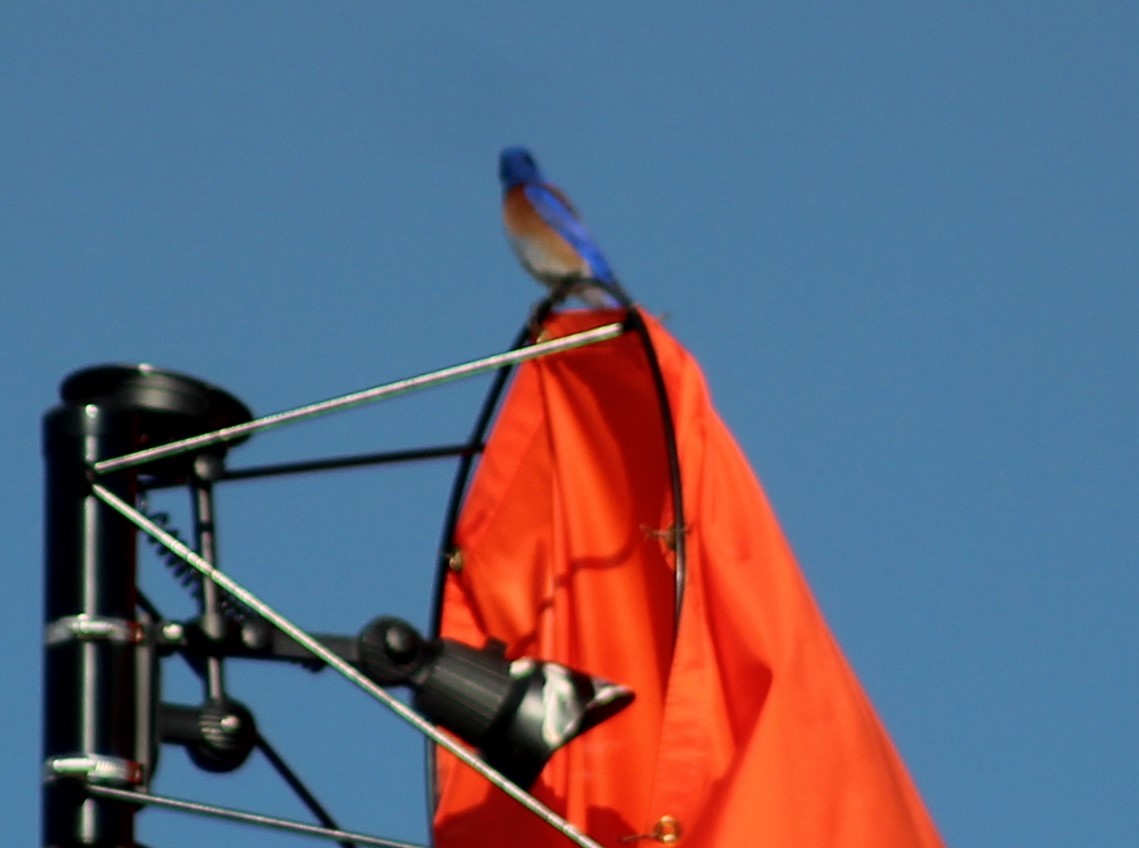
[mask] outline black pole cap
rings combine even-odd
[[[145,364],[107,364],[85,368],[68,375],[60,385],[60,397],[66,407],[75,408],[94,405],[110,411],[138,414],[139,450],[251,421],[254,417],[248,407],[227,391],[191,376]],[[169,458],[146,466],[144,470],[148,475],[179,478],[184,477],[195,457],[191,455]],[[203,452],[218,456],[224,455],[228,446],[248,439],[248,434],[208,448]]]

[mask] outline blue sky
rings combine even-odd
[[[494,161],[502,145],[525,143],[582,209],[624,283],[700,358],[719,408],[760,475],[829,621],[894,739],[950,845],[1133,846],[1139,837],[1139,578],[1139,384],[1139,118],[1139,12],[1132,2],[1001,2],[942,4],[542,4],[10,3],[0,8],[0,184],[3,392],[0,426],[7,453],[2,678],[7,697],[1,813],[12,844],[36,844],[38,829],[42,561],[39,421],[67,372],[102,362],[153,362],[227,387],[260,415],[504,349],[539,294],[504,245]],[[226,486],[219,494],[221,564],[299,624],[349,634],[378,612],[426,623],[433,561],[451,469],[445,464]],[[424,841],[420,741],[380,707],[332,675],[232,663],[229,686],[347,828]],[[450,440],[466,433],[486,382],[477,381],[255,438],[231,454],[231,467]],[[173,749],[160,762],[159,790],[300,817],[304,813],[259,762],[225,778],[200,775]],[[302,844],[298,839],[151,811],[139,818],[139,838],[158,846]],[[191,614],[158,565],[146,562],[142,582],[173,616]],[[194,700],[196,684],[171,671],[168,697]]]

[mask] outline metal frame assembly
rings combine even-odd
[[[301,833],[342,844],[415,848],[406,843],[341,829],[257,729],[252,711],[226,694],[223,659],[233,657],[300,662],[314,668],[331,668],[579,846],[601,848],[594,840],[534,798],[508,768],[494,768],[480,739],[469,739],[479,756],[441,728],[460,734],[471,717],[452,718],[405,705],[384,687],[393,684],[428,687],[424,668],[470,648],[421,638],[400,623],[357,637],[311,634],[216,566],[212,490],[227,481],[447,456],[459,458],[444,529],[445,554],[469,478],[512,367],[524,361],[610,340],[632,330],[642,337],[665,421],[677,528],[684,526],[678,459],[665,386],[642,317],[630,304],[625,319],[561,338],[529,343],[529,324],[510,351],[258,418],[228,392],[191,377],[143,365],[100,366],[75,372],[60,385],[61,403],[44,416],[45,496],[45,591],[42,845],[56,848],[135,846],[135,812],[153,806]],[[229,448],[261,431],[384,400],[423,388],[492,371],[499,372],[467,442],[457,445],[230,470],[224,464]],[[157,795],[149,790],[161,743],[182,745],[199,768],[220,773],[238,768],[254,750],[264,755],[311,811],[317,825]],[[139,537],[153,544],[199,602],[200,616],[189,622],[167,620],[138,588]],[[203,702],[192,706],[163,703],[158,683],[159,663],[174,654],[183,657],[203,682]],[[194,520],[192,539],[182,540],[163,514],[148,511],[147,491],[174,486],[189,488]],[[683,533],[677,533],[677,608],[683,593]],[[550,297],[533,316],[543,318],[560,298]],[[505,659],[486,658],[488,676]]]

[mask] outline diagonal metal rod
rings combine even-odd
[[[84,791],[89,794],[142,806],[153,806],[202,815],[308,835],[331,840],[346,841],[383,848],[426,848],[418,844],[385,839],[362,834],[218,806],[92,783],[85,785]]]
[[[309,810],[323,827],[332,830],[339,830],[337,823],[299,776],[263,734],[257,731],[255,743],[257,748],[297,797]],[[341,848],[358,848],[357,840],[345,839],[340,841]]]
[[[137,527],[158,541],[226,592],[271,623],[305,649],[386,706],[398,716],[478,773],[553,828],[582,848],[603,848],[598,843],[453,740],[409,707],[404,704],[301,628],[241,585],[106,487],[93,482],[91,488],[94,495]]]
[[[254,432],[360,405],[427,387],[475,375],[539,357],[616,338],[625,332],[625,323],[615,322],[585,331],[479,359],[277,413],[214,431],[97,462],[92,467],[97,475],[154,461],[245,436]]]

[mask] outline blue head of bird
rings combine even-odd
[[[541,181],[541,175],[538,166],[531,153],[525,147],[507,147],[500,153],[499,168],[499,176],[503,189],[508,189],[523,183]]]

